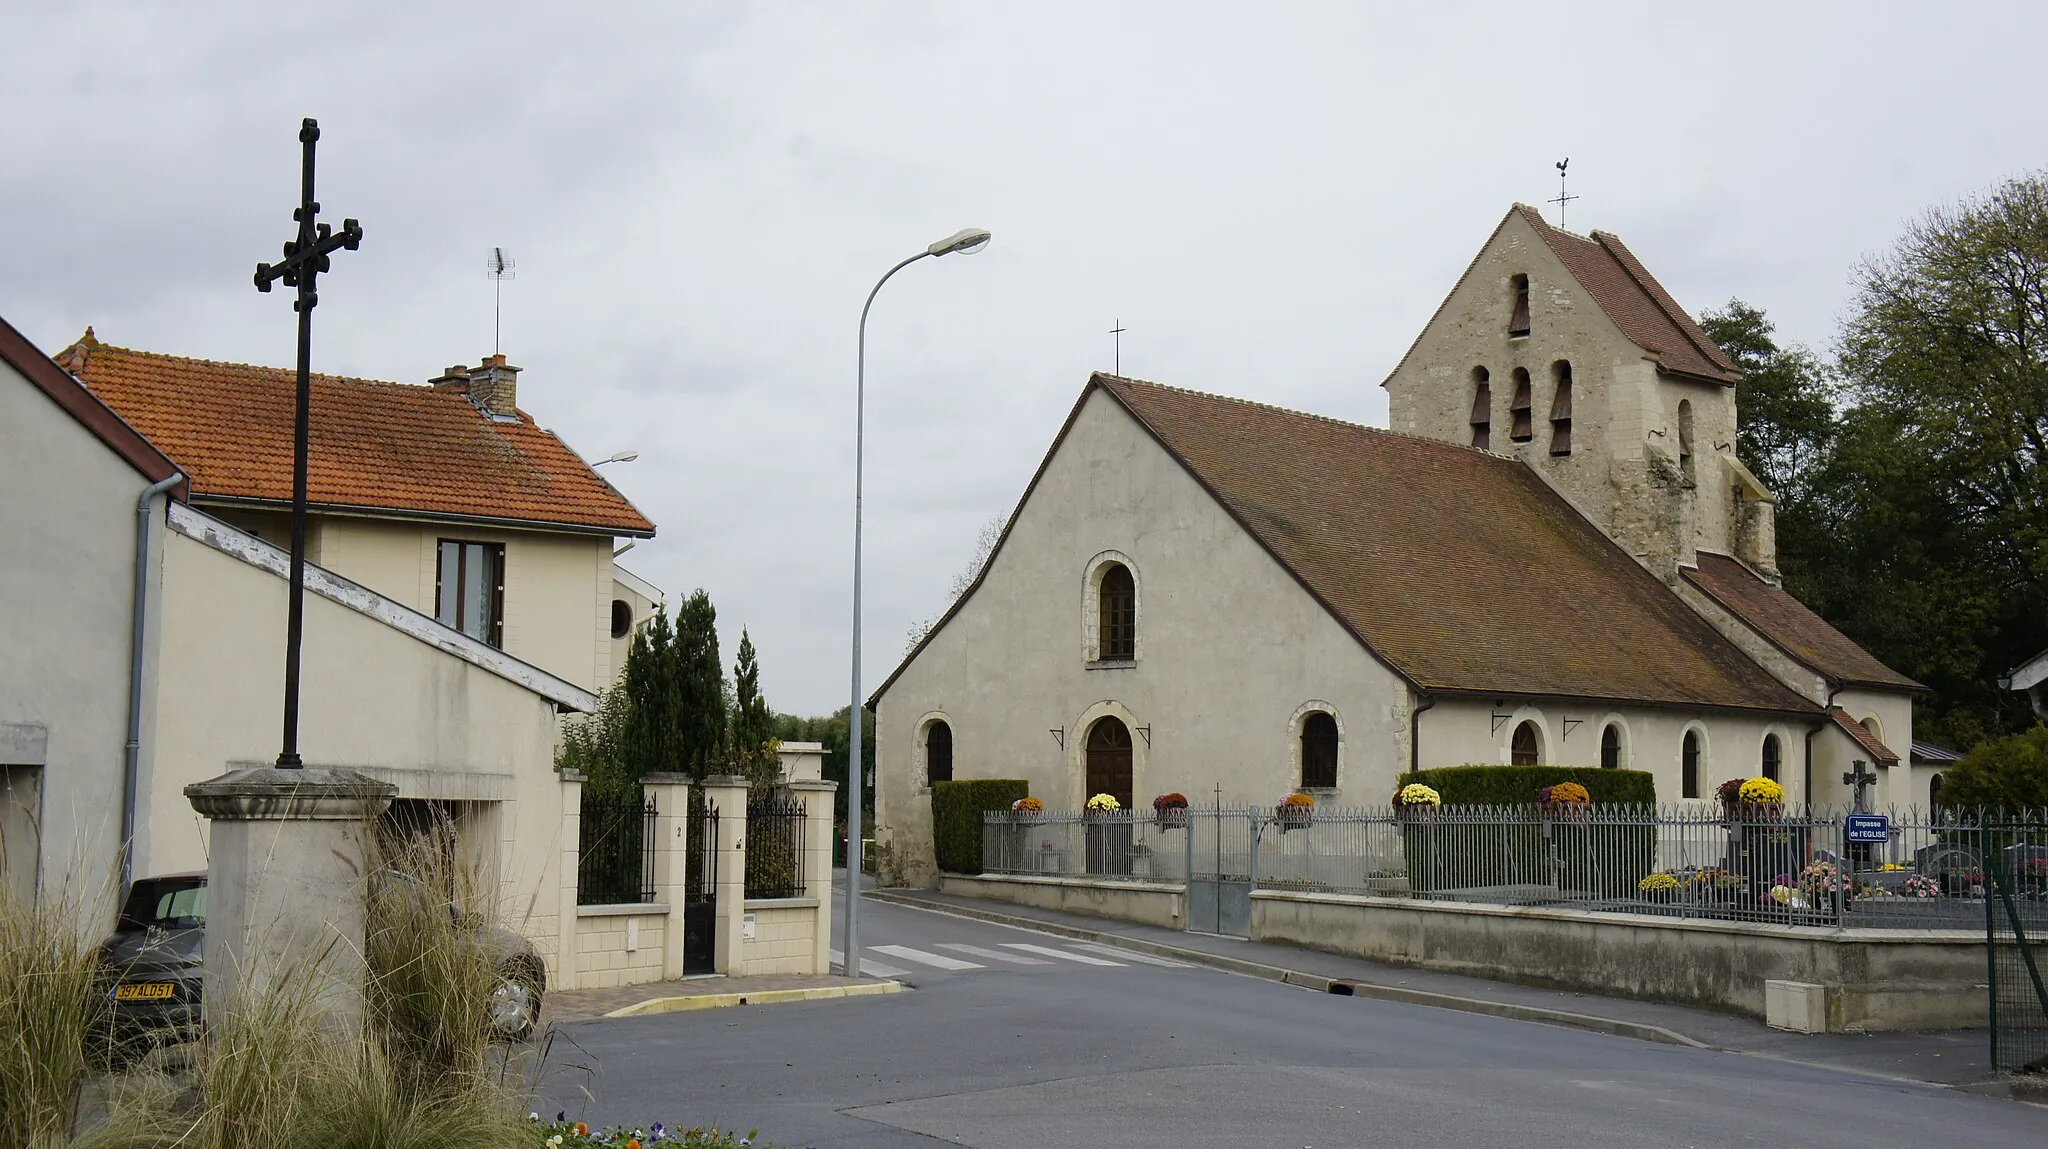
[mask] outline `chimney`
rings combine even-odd
[[[490,416],[517,419],[516,400],[516,374],[522,369],[507,364],[504,354],[494,354],[468,373],[468,389],[472,402]]]
[[[434,389],[468,392],[470,385],[470,377],[466,365],[458,364],[448,367],[442,375],[427,381]]]

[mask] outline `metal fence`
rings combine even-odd
[[[745,854],[745,896],[749,898],[788,898],[804,896],[807,888],[805,869],[804,834],[806,815],[803,801],[770,796],[749,799],[746,809]]]
[[[1898,808],[1852,832],[1847,811],[1691,804],[1657,807],[1605,805],[1334,809],[1285,814],[1271,807],[1191,810],[1168,821],[1128,810],[1112,814],[992,812],[984,817],[984,872],[1189,883],[1191,904],[1202,883],[1286,890],[1518,905],[1555,905],[1653,915],[1891,928],[1980,929],[1984,922],[1987,865],[2027,882],[2014,905],[2027,930],[2048,936],[2048,817],[1995,822]]]
[[[652,902],[655,895],[655,849],[657,808],[653,799],[630,794],[617,796],[583,792],[580,809],[577,895],[580,906]]]

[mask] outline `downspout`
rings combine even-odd
[[[1804,741],[1803,796],[1809,812],[1815,804],[1811,788],[1812,780],[1812,738],[1825,728],[1825,723],[1818,723],[1806,733]],[[1832,712],[1835,698],[1845,687],[1838,684],[1830,688],[1823,712]]]
[[[132,882],[141,730],[144,692],[144,653],[148,599],[148,574],[152,508],[155,498],[185,481],[185,475],[174,470],[170,476],[147,487],[138,498],[132,615],[130,692],[124,762],[120,852],[121,865],[120,888],[124,903]]]
[[[1413,695],[1421,700],[1418,704],[1411,705],[1410,724],[1410,773],[1419,770],[1419,721],[1422,712],[1432,708],[1437,701],[1417,688]]]

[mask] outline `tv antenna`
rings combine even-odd
[[[1581,197],[1566,194],[1565,185],[1569,157],[1554,164],[1560,178],[1560,192],[1559,196],[1547,201],[1559,205],[1559,228],[1563,230],[1565,218],[1565,208],[1568,202]]]
[[[500,348],[502,301],[502,286],[505,281],[516,279],[516,261],[506,253],[502,247],[493,247],[487,261],[488,275],[495,283],[493,355],[499,354]]]

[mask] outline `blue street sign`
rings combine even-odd
[[[1847,842],[1860,843],[1886,843],[1889,839],[1888,817],[1884,815],[1868,814],[1849,814],[1846,819],[1845,834]]]

